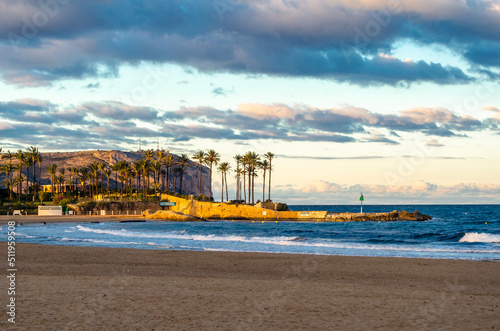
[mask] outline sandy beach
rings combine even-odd
[[[0,322],[0,329],[31,330],[316,330],[416,330],[487,330],[498,329],[500,324],[500,264],[496,262],[482,262],[416,259],[209,252],[144,250],[105,248],[91,248],[22,244],[18,244],[16,252],[17,267],[16,282],[16,325],[8,323],[5,311]],[[0,279],[2,289],[8,288],[5,259],[3,258]],[[8,298],[4,289],[2,296],[4,311]],[[7,243],[0,243],[0,251],[7,252]]]

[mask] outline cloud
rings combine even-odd
[[[275,187],[273,196],[285,199],[291,203],[303,203],[309,199],[313,201],[317,204],[328,203],[354,204],[359,203],[359,195],[361,191],[365,198],[365,203],[370,204],[400,204],[407,203],[411,204],[424,203],[480,203],[478,202],[487,203],[497,201],[500,193],[500,185],[483,183],[458,183],[450,185],[440,185],[420,180],[416,180],[404,185],[364,184],[346,185],[320,180],[315,180],[301,187]]]
[[[90,83],[82,87],[84,89],[95,89],[100,88],[100,83],[98,82],[94,83]]]
[[[233,109],[222,110],[212,107],[183,107],[176,110],[164,110],[147,107],[132,106],[118,101],[87,102],[72,106],[59,106],[46,101],[34,99],[19,99],[19,100],[0,102],[0,116],[4,129],[2,137],[7,139],[9,129],[16,128],[12,133],[12,139],[39,141],[53,144],[52,135],[60,130],[64,134],[77,134],[81,136],[81,144],[86,140],[93,145],[101,143],[103,148],[107,148],[107,142],[111,141],[116,145],[132,143],[142,137],[165,137],[177,142],[197,139],[228,140],[240,143],[257,140],[297,142],[326,142],[345,143],[364,142],[368,143],[397,145],[404,141],[404,136],[400,133],[414,133],[430,136],[427,146],[441,146],[435,138],[444,136],[459,139],[475,132],[488,131],[498,132],[500,128],[496,117],[483,120],[464,115],[458,115],[448,110],[440,108],[418,108],[407,110],[394,114],[380,114],[361,108],[350,106],[323,109],[304,105],[289,106],[284,104],[274,104],[270,105],[254,103],[241,104]],[[500,113],[492,112],[498,117]],[[74,129],[68,131],[69,126]]]
[[[490,106],[485,106],[480,109],[496,112],[500,112],[500,109],[498,107]]]
[[[212,94],[214,94],[214,96],[226,96],[226,94],[225,90],[221,87],[217,87],[212,90]]]
[[[382,0],[365,1],[317,0],[296,2],[268,0],[235,3],[229,10],[217,8],[212,2],[165,0],[150,0],[146,6],[137,0],[115,2],[95,0],[84,1],[58,2],[57,10],[49,10],[45,2],[31,1],[2,1],[0,13],[0,76],[5,83],[21,86],[48,86],[59,80],[107,77],[118,77],[121,65],[137,65],[144,62],[157,63],[173,63],[204,72],[227,72],[239,74],[261,74],[294,77],[312,77],[361,85],[389,85],[396,86],[422,82],[441,84],[466,84],[483,77],[475,73],[482,72],[494,80],[500,67],[500,14],[497,3],[493,1],[402,0],[399,4]],[[416,61],[394,57],[395,49],[401,40],[425,46],[439,46],[465,61],[466,65],[474,69],[466,73],[462,68],[425,60]],[[46,17],[43,24],[38,23],[41,16]]]
[[[443,147],[444,145],[440,143],[435,139],[432,139],[428,141],[425,145],[429,147]]]

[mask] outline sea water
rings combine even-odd
[[[368,205],[363,208],[365,212],[385,212],[396,210],[419,211],[434,218],[426,222],[403,221],[395,222],[317,222],[253,221],[165,222],[154,222],[122,223],[118,222],[92,223],[95,219],[89,218],[89,222],[69,223],[27,224],[16,228],[16,242],[56,245],[181,250],[280,253],[361,256],[373,256],[500,261],[500,205],[464,205],[372,206]],[[359,206],[290,206],[291,210],[326,210],[332,212],[359,212]],[[2,225],[0,241],[7,241],[7,227]]]

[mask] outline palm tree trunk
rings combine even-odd
[[[202,169],[203,171],[202,166],[202,165],[200,162],[200,175],[199,190],[199,194],[201,197],[202,193]]]
[[[243,175],[243,187],[244,199],[245,203],[247,203],[246,192],[246,173],[244,170]]]
[[[228,173],[224,172],[225,185],[226,193],[226,201],[230,201],[228,199],[228,194],[227,179],[227,174]]]
[[[262,203],[266,202],[265,201],[265,177],[266,171],[264,168],[263,177],[263,196]]]
[[[268,200],[271,201],[271,176],[272,168],[272,164],[271,160],[272,160],[270,157],[269,162],[269,176],[268,193]]]
[[[210,162],[210,166],[209,181],[209,200],[212,196],[212,186],[211,188],[212,184],[212,163],[214,162]]]
[[[223,197],[224,199],[224,174],[222,171],[221,177],[222,175],[222,180],[221,195],[221,202],[224,202]]]

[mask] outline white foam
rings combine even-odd
[[[63,237],[63,238],[56,240],[59,241],[64,241],[83,242],[88,242],[95,243],[110,244],[129,245],[142,245],[141,243],[133,242],[119,242],[103,240],[91,239],[85,239],[71,238]]]
[[[36,236],[32,236],[25,234],[17,232],[16,233],[16,234],[14,235],[23,237],[28,238],[37,238]]]
[[[465,235],[458,241],[461,242],[475,242],[494,243],[500,243],[500,235],[497,235],[485,233],[479,233],[474,232],[470,233],[465,233]]]
[[[84,226],[78,225],[77,230],[99,234],[105,234],[125,237],[146,238],[178,239],[181,240],[208,241],[218,241],[237,242],[258,243],[282,245],[287,245],[292,244],[297,241],[300,237],[287,237],[283,236],[273,237],[255,237],[247,238],[243,236],[230,235],[226,236],[219,236],[210,234],[206,235],[197,235],[181,234],[177,231],[162,233],[131,232],[124,229],[119,230],[102,230],[89,228]]]

